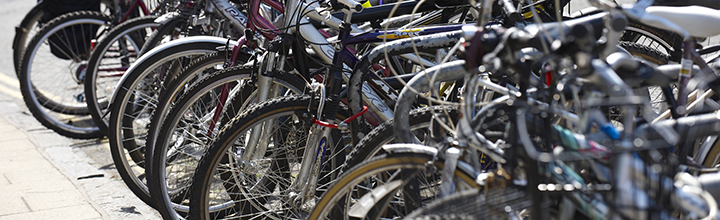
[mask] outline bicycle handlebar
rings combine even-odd
[[[706,7],[720,10],[720,1],[714,0],[658,0],[653,3],[654,6],[689,6],[694,5]]]
[[[337,0],[337,2],[342,4],[346,6],[353,12],[361,12],[363,9],[363,5],[353,0]]]
[[[513,5],[513,1],[511,0],[501,0],[501,1],[503,8],[502,8],[505,14],[507,15],[508,21],[512,22],[516,22],[521,20],[523,18],[517,8]]]

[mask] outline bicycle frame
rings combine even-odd
[[[263,3],[280,12],[285,12],[285,8],[277,2],[270,0],[260,0],[252,1],[249,12],[250,17],[249,22],[247,18],[225,0],[211,0],[216,7],[229,19],[234,19],[233,26],[242,32],[249,27],[255,34],[255,39],[259,39],[260,35],[268,39],[274,39],[279,33],[276,31],[257,31],[260,30],[276,30],[277,28],[261,15],[260,10]],[[393,117],[389,107],[383,103],[381,98],[371,90],[384,92],[384,94],[392,94],[395,92],[386,84],[376,76],[372,88],[366,83],[363,84],[363,90],[366,95],[362,97],[366,103],[376,103],[381,106],[372,105],[370,106],[373,111],[381,115],[382,120],[387,120]],[[330,63],[334,54],[334,49],[330,46],[325,38],[330,36],[327,32],[321,31],[317,34],[318,30],[310,25],[305,24],[300,26],[300,31],[307,40],[311,42],[320,42],[311,46],[323,61]],[[447,28],[447,30],[439,29],[423,31],[414,29],[403,32],[396,32],[392,35],[382,36],[378,34],[373,34],[352,41],[346,44],[380,42],[383,38],[396,39],[447,31],[454,28]],[[314,10],[314,6],[309,6],[303,3],[300,7],[306,9],[300,14],[305,14],[312,19],[328,25],[332,28],[341,29],[342,21],[332,16],[322,16]],[[232,52],[232,56],[229,62],[229,66],[234,66],[237,62],[237,56],[242,45],[247,45],[247,40],[245,35],[238,40],[238,43]],[[371,20],[380,15],[386,14],[392,5],[385,6],[385,8],[376,10],[370,14],[365,16],[364,19]],[[435,63],[417,57],[413,54],[404,54],[403,57],[410,60],[414,60],[419,62],[426,66],[433,66]],[[270,80],[262,75],[258,76],[260,84],[259,88],[263,89],[268,87]],[[265,91],[261,90],[260,101],[266,100]],[[350,49],[345,56],[352,57],[355,51]],[[363,33],[359,28],[352,26],[354,32],[359,33]],[[224,104],[224,100],[218,103],[217,107],[221,108]],[[405,4],[404,8],[409,8],[415,6],[412,4]],[[213,121],[218,121],[219,113],[214,117]],[[356,60],[348,64],[348,66],[354,66]],[[272,56],[264,60],[276,59]],[[211,128],[209,132],[214,128],[214,124],[210,124]],[[273,69],[269,67],[266,71],[270,71]],[[422,10],[428,10],[427,6]],[[306,20],[300,23],[307,23]]]
[[[307,5],[297,1],[290,1],[285,9],[286,15],[291,11],[293,16],[285,17],[286,26],[297,28],[286,29],[285,33],[299,32],[309,43],[320,59],[328,63],[332,63],[338,69],[350,69],[358,60],[347,46],[351,44],[380,42],[386,39],[395,39],[411,37],[460,29],[461,25],[445,27],[427,28],[374,33],[365,33],[350,37],[350,30],[341,29],[343,22],[348,23],[352,22],[352,16],[347,10],[344,22],[331,16],[322,16],[314,10],[317,4]],[[325,148],[331,129],[318,125],[311,128],[301,170],[297,178],[291,187],[294,193],[291,197],[295,199],[294,204],[301,204],[313,195],[319,172],[310,171],[317,168],[323,160]],[[324,86],[317,87],[321,90],[331,88],[327,93],[337,101],[337,97],[341,92],[340,88],[343,82],[349,80],[350,74],[343,70],[338,71],[331,71],[330,75],[324,79]],[[331,46],[327,40],[325,35],[310,24],[305,16],[334,28],[341,30],[337,47]],[[244,152],[257,152],[253,155],[258,158],[268,146],[257,146],[258,141],[267,138],[260,132],[254,132],[248,143],[248,147]],[[259,7],[258,1],[254,1],[250,15],[255,21],[251,22],[265,30],[273,30],[278,29],[257,14]],[[275,53],[271,53],[262,59],[268,64],[261,71],[271,73],[273,69],[283,69],[284,62],[275,61],[285,59],[283,54],[277,60]],[[269,77],[259,73],[258,77],[259,99],[263,100],[269,98],[268,94],[271,90]],[[366,101],[373,104],[370,108],[377,111],[382,119],[392,118],[392,112],[386,103]],[[382,100],[367,83],[363,83],[363,99],[368,100]],[[245,153],[238,159],[242,161],[250,160],[252,155]],[[319,117],[316,121],[334,120],[334,117],[326,118]],[[263,126],[271,126],[267,125],[258,125],[255,129],[260,131]],[[354,26],[352,30],[356,32],[361,31]],[[325,116],[335,114],[325,112]],[[245,42],[244,37],[238,42]],[[388,85],[384,90],[390,90]],[[409,56],[416,60],[413,55]],[[264,36],[270,33],[263,33]]]
[[[116,7],[117,15],[122,15],[121,19],[118,20],[117,24],[121,23],[129,19],[129,18],[132,14],[132,12],[136,9],[140,9],[145,15],[149,15],[151,13],[150,12],[145,4],[142,0],[135,0],[129,8],[131,10],[129,10],[125,12],[121,12],[121,8],[119,6],[119,1],[114,1]]]

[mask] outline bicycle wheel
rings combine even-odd
[[[43,6],[44,2],[39,1],[26,15],[18,26],[15,27],[15,34],[12,45],[13,53],[13,62],[15,71],[18,76],[21,70],[23,55],[26,49],[27,45],[34,36],[41,31],[42,27],[47,23],[42,21],[44,13]],[[110,14],[112,3],[109,1],[100,1],[108,9],[102,12],[104,14]]]
[[[142,55],[159,45],[166,43],[170,41],[178,38],[182,33],[182,28],[187,26],[187,18],[182,17],[178,18],[175,18],[161,25],[151,33],[151,34],[142,46],[139,54]]]
[[[19,77],[24,101],[36,119],[44,125],[62,135],[73,138],[85,139],[101,137],[103,135],[94,123],[89,115],[87,105],[82,98],[83,92],[80,85],[86,64],[92,50],[91,41],[101,35],[111,18],[97,12],[80,11],[66,14],[50,21],[33,39],[28,45],[22,61],[22,67]]]
[[[144,156],[148,123],[157,103],[158,93],[164,85],[163,80],[167,75],[178,74],[181,68],[194,58],[215,51],[216,47],[224,44],[199,41],[187,41],[165,47],[141,57],[142,61],[136,62],[122,79],[111,103],[108,138],[113,159],[118,171],[126,184],[140,199],[152,206],[156,205],[150,196],[147,186],[144,158],[137,158],[137,160],[127,160],[138,151]]]
[[[158,16],[146,16],[129,20],[112,29],[103,40],[99,43],[89,59],[84,80],[84,91],[86,101],[91,115],[95,123],[103,133],[107,133],[108,129],[107,110],[111,96],[115,89],[120,78],[138,56],[138,52],[143,44],[148,34],[152,32],[152,29],[160,25],[154,21]]]
[[[217,52],[214,52],[195,59],[173,79],[166,79],[167,83],[165,91],[169,92],[161,92],[156,110],[154,113],[149,124],[148,143],[149,146],[154,146],[154,141],[156,140],[159,129],[171,108],[178,99],[177,98],[185,93],[189,86],[213,73],[224,69],[224,65],[227,59],[228,52],[224,51]],[[247,57],[244,53],[239,60],[247,60]],[[148,159],[146,162],[150,167],[152,164],[152,160]],[[152,152],[148,152],[148,154],[152,154]]]
[[[635,57],[646,61],[652,65],[661,65],[668,64],[670,60],[670,56],[643,44],[631,42],[624,42],[624,41],[617,44],[621,47],[626,50]],[[655,118],[668,109],[668,106],[661,88],[657,86],[651,86],[647,88],[647,94],[650,100],[650,103],[652,107],[652,113],[651,118]],[[611,107],[606,114],[608,114],[610,120],[615,122],[613,124],[620,126],[620,121],[622,121],[622,113],[617,107]]]
[[[448,47],[451,47],[456,44],[460,37],[459,32],[449,32],[426,36],[422,36],[420,40],[411,38],[393,41],[382,46],[376,47],[363,55],[361,60],[356,65],[351,76],[348,87],[348,103],[353,114],[360,112],[362,108],[363,102],[368,100],[363,100],[362,94],[370,91],[370,87],[364,86],[366,73],[373,71],[384,72],[389,72],[392,70],[399,74],[409,73],[421,70],[430,66],[420,63],[407,61],[401,62],[397,57],[403,54],[409,53],[413,53],[420,47],[419,51],[425,52]],[[361,122],[365,119],[361,116],[359,119],[350,123],[351,128],[355,131],[351,136],[354,145],[366,134],[371,130]],[[380,103],[385,101],[378,99],[369,101],[375,103]],[[393,99],[389,97],[381,97],[387,100]],[[370,96],[366,98],[372,99]],[[427,43],[432,41],[432,44]],[[377,95],[383,95],[382,93]],[[397,94],[392,95],[397,96]]]
[[[345,160],[344,141],[339,141],[339,131],[331,132],[331,137],[322,137],[323,148],[316,153],[324,155],[312,172],[318,172],[317,188],[310,189],[314,194],[304,194],[293,191],[293,186],[303,188],[309,186],[295,182],[301,168],[309,128],[314,125],[311,118],[317,110],[317,105],[310,104],[319,100],[308,96],[291,96],[271,100],[256,105],[231,122],[218,136],[217,140],[201,159],[195,174],[191,191],[190,214],[193,219],[243,218],[267,218],[296,219],[303,218],[312,209],[315,198],[325,191],[337,173],[335,168]],[[338,120],[342,120],[346,111],[339,111]],[[305,199],[294,199],[304,197],[309,196]]]
[[[192,175],[200,158],[224,124],[257,101],[256,87],[252,81],[253,73],[252,68],[244,67],[236,67],[216,72],[195,83],[171,105],[168,99],[162,100],[156,112],[160,112],[170,106],[166,117],[156,115],[152,121],[156,123],[150,128],[150,134],[156,133],[153,126],[162,125],[157,131],[157,138],[148,138],[155,139],[152,156],[147,158],[149,162],[150,183],[149,185],[152,196],[159,204],[157,208],[166,219],[184,215],[188,213],[189,189],[192,184]],[[284,96],[288,93],[293,94],[301,94],[304,81],[293,76],[288,76],[294,78],[282,77],[274,77],[273,96]],[[168,91],[175,91],[174,87],[169,87]]]
[[[638,57],[651,63],[657,65],[661,65],[668,64],[670,59],[668,55],[661,52],[646,45],[641,44],[637,43],[623,41],[618,43],[618,45],[628,51],[632,55]]]
[[[395,137],[393,124],[394,120],[389,120],[379,125],[374,129],[357,144],[349,155],[347,161],[344,165],[344,170],[350,169],[356,165],[371,158],[376,155],[384,153],[382,150],[382,146],[386,144],[392,143]],[[450,118],[454,121],[458,118],[458,110],[454,108],[447,108],[439,106],[416,109],[411,112],[409,117],[410,127],[414,134],[421,142],[430,138],[429,127],[432,122],[434,114],[444,114],[448,113]]]
[[[32,39],[41,29],[43,24],[40,21],[44,14],[44,12],[42,9],[42,2],[33,7],[26,15],[21,22],[20,25],[15,27],[15,34],[12,47],[13,51],[13,61],[15,72],[19,75],[21,68],[23,55],[27,45],[30,41],[27,39]]]
[[[411,194],[420,194],[420,204],[427,204],[437,198],[441,179],[439,173],[434,171],[441,170],[444,166],[444,160],[433,155],[422,153],[395,153],[380,155],[357,165],[345,173],[333,184],[316,204],[315,209],[309,214],[309,219],[350,219],[360,219],[396,218],[405,216],[414,210],[405,210],[404,191],[405,185],[413,179],[417,179],[421,184],[417,191]],[[455,184],[456,188],[478,188],[474,181],[476,176],[458,166],[454,174],[457,180]],[[431,161],[434,166],[427,165]]]
[[[682,54],[681,54],[683,39],[683,37],[673,32],[648,26],[636,21],[630,20],[624,31],[620,41],[630,42],[645,46],[649,48],[657,51],[667,56],[669,60],[676,62],[680,61]]]
[[[464,191],[438,200],[427,206],[416,210],[409,215],[404,219],[413,219],[417,220],[428,219],[462,220],[467,219],[512,219],[521,216],[520,213],[532,206],[532,202],[527,199],[527,193],[521,188],[514,186],[504,188],[496,188],[489,190],[483,190],[473,189]]]

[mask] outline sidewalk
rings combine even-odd
[[[101,219],[105,214],[91,203],[83,191],[76,188],[75,184],[57,168],[47,160],[25,132],[0,117],[0,175],[0,190],[0,220],[6,219]]]
[[[87,156],[81,148],[94,147],[100,150],[107,148],[107,144],[97,140],[83,141],[67,139],[43,127],[22,107],[13,102],[0,101],[0,220],[13,219],[160,219],[158,213],[138,199],[123,183],[114,170],[114,165],[98,164]]]

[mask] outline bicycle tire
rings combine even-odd
[[[532,206],[531,200],[527,200],[527,193],[518,187],[513,186],[509,188],[485,190],[473,189],[460,192],[438,200],[427,206],[416,210],[409,215],[404,219],[413,219],[417,220],[430,219],[460,220],[481,219],[511,219],[511,215],[508,215],[508,211],[515,212],[521,211]],[[517,215],[519,213],[512,213]]]
[[[618,45],[629,52],[633,56],[646,61],[654,65],[662,65],[670,63],[670,56],[650,47],[649,46],[633,42],[620,41]],[[660,114],[668,108],[664,95],[659,87],[655,86],[651,86],[647,88],[650,101],[652,108],[653,118]],[[623,117],[616,117],[611,115],[619,114],[618,110],[614,109],[609,109],[607,113],[611,120],[617,121],[621,121]]]
[[[388,57],[395,57],[407,53],[414,53],[416,48],[414,43],[406,43],[414,39],[402,39],[391,43],[399,45],[381,51],[384,53],[377,53],[378,49],[374,48],[369,52],[363,55],[361,60],[357,64],[351,76],[347,87],[348,93],[348,103],[353,114],[360,112],[364,101],[361,94],[363,94],[363,86],[365,75],[364,73],[371,71],[373,65],[386,58],[385,52],[387,52]],[[356,145],[363,136],[370,132],[370,128],[363,123],[364,117],[362,116],[357,120],[355,120],[350,123],[350,127],[355,131],[351,135],[352,143]],[[430,45],[426,45],[419,51],[437,49],[448,47],[451,47],[458,41],[448,40],[436,41],[437,42],[441,42]],[[460,35],[458,34],[450,34],[443,36],[446,39],[459,39]],[[428,37],[423,35],[425,41],[433,41]],[[397,68],[397,65],[393,64],[389,68]],[[373,100],[374,102],[383,100]],[[403,44],[399,42],[407,42]]]
[[[704,167],[709,168],[717,168],[717,165],[720,164],[720,158],[718,158],[720,154],[720,143],[718,140],[717,136],[713,137],[707,137],[710,138],[699,142],[695,144],[711,144],[709,149],[706,154],[702,158],[698,158],[698,156],[693,156],[696,158],[693,158],[696,162]],[[712,141],[711,143],[707,141]]]
[[[661,52],[646,45],[641,44],[632,42],[622,41],[618,43],[618,45],[628,51],[633,56],[639,57],[652,63],[657,65],[661,65],[668,64],[671,58],[666,54],[661,53]]]
[[[43,27],[40,21],[45,12],[42,9],[42,2],[40,2],[32,8],[26,15],[21,22],[15,29],[15,34],[12,46],[13,52],[13,61],[14,69],[17,75],[19,75],[21,68],[23,55],[27,45],[29,43],[28,39],[32,39],[32,37]]]
[[[182,17],[180,18],[175,18],[171,20],[166,23],[161,25],[148,37],[147,41],[143,44],[139,54],[142,55],[161,44],[167,41],[166,37],[170,36],[170,40],[174,39],[183,32],[177,28],[185,27],[187,22],[187,18]]]
[[[152,154],[148,154],[150,181],[149,185],[151,194],[157,203],[159,212],[167,219],[186,214],[189,210],[187,202],[189,198],[188,190],[192,183],[192,172],[196,169],[197,160],[192,157],[183,157],[184,153],[197,152],[191,155],[199,156],[208,148],[208,144],[213,140],[217,133],[230,119],[234,118],[255,101],[257,93],[253,81],[253,68],[240,66],[215,72],[194,83],[173,102],[167,98],[161,100],[156,111],[165,112],[169,105],[169,111],[163,116],[155,116],[151,122],[150,135],[156,134],[155,138],[149,135],[150,140],[155,140]],[[215,127],[214,131],[210,131],[207,122],[217,110],[218,99],[223,97],[221,93],[224,86],[234,82],[237,83],[227,97],[221,116]],[[274,83],[296,94],[301,94],[304,80],[291,76],[283,77],[274,76]],[[176,91],[185,83],[180,83],[175,87],[169,87],[168,91]]]
[[[91,115],[95,123],[103,133],[108,133],[108,122],[103,116],[107,115],[106,109],[109,104],[109,100],[121,75],[138,56],[137,52],[144,43],[145,38],[148,30],[160,25],[154,22],[157,16],[145,16],[136,18],[126,21],[112,29],[102,41],[97,45],[88,62],[84,83],[85,98]],[[103,74],[98,72],[102,69]]]
[[[621,37],[620,41],[630,42],[646,46],[649,48],[660,52],[667,56],[670,61],[679,62],[682,56],[681,51],[682,49],[683,37],[673,32],[648,26],[631,19]]]
[[[20,73],[22,64],[23,55],[27,45],[32,38],[41,30],[44,24],[41,20],[44,14],[43,6],[44,2],[39,1],[26,15],[18,26],[15,27],[15,35],[13,39],[12,47],[13,51],[13,61],[14,69],[17,75]],[[102,1],[101,4],[103,4],[107,7],[111,7],[112,4],[110,2]]]
[[[77,28],[83,31],[88,27],[89,31],[82,33],[97,34],[112,18],[97,12],[79,11],[65,14],[50,21],[29,43],[22,62],[22,66],[19,78],[23,99],[34,117],[45,126],[66,137],[82,139],[100,138],[103,134],[90,118],[86,103],[76,96],[83,95],[78,86],[79,80],[76,75],[80,75],[84,68],[82,62],[89,57],[90,47],[90,39],[83,39],[80,43],[75,39],[74,49],[79,51],[66,50],[54,43],[52,48],[47,40],[52,37],[65,44],[65,48],[70,48],[72,44],[69,39]],[[68,56],[72,55],[73,59],[67,60],[57,57],[57,52]],[[52,65],[37,63],[43,60],[52,60]],[[42,74],[51,74],[46,76]]]
[[[350,169],[356,165],[371,158],[376,155],[383,153],[382,146],[391,142],[395,137],[393,124],[394,120],[389,120],[379,125],[358,142],[348,156],[344,169]],[[444,114],[446,109],[452,118],[458,118],[458,110],[454,108],[448,108],[440,106],[433,107],[430,107],[415,109],[410,113],[409,120],[410,126],[413,131],[421,140],[426,138],[421,137],[429,135],[421,132],[426,132],[418,130],[429,127],[434,114],[435,113]]]
[[[195,59],[189,64],[174,78],[170,79],[166,79],[168,86],[165,87],[164,91],[170,91],[168,92],[161,92],[157,107],[157,111],[153,113],[149,127],[149,132],[148,137],[150,141],[156,140],[158,130],[170,109],[178,99],[176,98],[184,94],[188,87],[196,81],[198,81],[207,75],[223,69],[228,55],[228,51],[217,51]],[[247,60],[244,53],[242,57],[238,59],[242,60]],[[145,163],[151,166],[152,160],[149,160]],[[152,141],[150,145],[155,146]],[[218,65],[223,65],[223,67],[219,67]]]
[[[309,209],[309,204],[298,204],[294,206],[289,206],[289,192],[285,191],[292,183],[290,171],[297,169],[302,161],[303,149],[309,126],[314,126],[310,118],[317,110],[317,105],[310,104],[319,100],[306,95],[276,98],[256,105],[236,118],[225,127],[211,147],[201,159],[195,174],[191,191],[190,208],[190,218],[197,219],[221,218],[231,215],[261,215],[274,216],[281,215],[277,218],[300,218],[302,213],[289,213],[295,211],[301,211]],[[235,170],[231,172],[251,172],[243,179],[250,185],[254,185],[253,181],[257,180],[258,188],[244,188],[242,184],[236,185],[229,180],[234,180],[235,176],[228,176],[226,172],[217,170],[222,163],[222,170],[230,160],[226,155],[241,136],[254,129],[258,126],[267,126],[264,120],[276,120],[284,130],[276,133],[267,139],[260,137],[260,140],[277,141],[281,143],[273,142],[261,158],[269,158],[269,164],[260,159],[245,162],[248,166],[262,162],[261,166],[269,166],[261,172],[250,171],[260,167],[248,168],[243,171]],[[336,143],[330,143],[329,158],[324,159],[319,169],[323,170],[322,178],[318,180],[320,184],[318,193],[333,180],[334,167],[339,166],[340,160],[344,160],[344,141],[337,141],[337,134],[332,134],[333,139],[325,139]],[[266,190],[270,192],[258,192],[265,196],[249,201],[239,201],[246,198],[239,191],[254,189],[261,191]],[[281,208],[288,207],[283,213],[271,213],[279,210],[265,210],[271,208]],[[340,121],[345,118],[346,111],[338,111],[337,117]],[[275,202],[278,206],[266,207],[266,203]],[[217,180],[223,181],[222,187],[213,183]],[[270,172],[279,176],[268,177]],[[233,154],[230,158],[238,158]],[[211,196],[210,191],[216,192]],[[216,177],[218,173],[223,174]]]
[[[180,88],[192,84],[192,82],[201,78],[203,74],[210,74],[221,69],[216,65],[221,65],[226,61],[227,51],[220,51],[208,54],[195,59],[176,75],[171,75],[165,78],[167,86],[160,87],[159,97],[157,107],[157,111],[153,111],[148,129],[148,146],[154,146],[154,142],[157,137],[157,132],[170,109],[180,95],[185,94]],[[148,160],[143,154],[144,163],[148,167],[152,166],[152,151],[148,151]],[[238,60],[247,60],[247,54],[241,53]],[[148,172],[148,177],[152,176]]]
[[[444,159],[425,153],[395,153],[391,154],[385,154],[378,156],[359,164],[346,172],[333,184],[316,204],[315,208],[309,215],[309,219],[322,219],[329,218],[334,219],[339,217],[348,216],[344,213],[338,213],[339,210],[334,210],[335,204],[349,192],[358,193],[358,191],[354,191],[350,188],[359,183],[365,181],[365,178],[371,176],[377,172],[384,172],[397,169],[410,170],[421,172],[425,172],[429,170],[428,162],[432,161],[432,164],[436,166],[441,170],[444,165]],[[454,176],[473,189],[479,187],[475,182],[475,177],[474,173],[468,172],[459,165],[454,174]],[[375,210],[387,210],[383,208],[375,208]],[[403,189],[403,186],[397,186],[396,189]],[[355,195],[359,198],[363,195]],[[345,207],[339,206],[340,210]],[[412,210],[403,210],[407,212]],[[399,211],[394,212],[399,214]],[[394,202],[398,204],[401,202]]]
[[[196,42],[187,44],[181,44],[163,49],[151,55],[142,62],[136,62],[132,71],[124,73],[128,75],[122,79],[111,103],[108,138],[115,165],[123,180],[133,193],[150,206],[155,207],[155,202],[150,196],[147,186],[144,164],[138,164],[128,159],[126,154],[136,151],[146,152],[145,141],[149,117],[152,113],[159,90],[164,86],[162,81],[165,77],[159,75],[176,74],[180,65],[184,65],[186,60],[196,56],[201,56],[216,51],[216,47],[221,45],[209,42]],[[140,159],[141,163],[144,163],[145,159]]]

